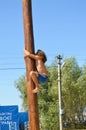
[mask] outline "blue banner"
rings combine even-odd
[[[28,112],[19,112],[19,126],[20,130],[28,129],[29,127],[28,114]]]
[[[14,105],[12,106],[0,106],[0,124],[1,130],[19,130],[19,122],[18,117],[19,119],[18,114],[18,106]]]

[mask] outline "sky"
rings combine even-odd
[[[86,63],[86,0],[55,0],[32,0],[32,9],[33,25],[34,39],[35,51],[38,49],[42,49],[46,53],[48,60],[46,64],[49,65],[54,61],[56,56],[60,54],[64,58],[68,58],[72,56],[74,56],[76,59],[79,65],[82,66]],[[22,106],[21,108],[22,101],[20,98],[20,94],[18,90],[16,89],[15,84],[14,82],[18,80],[23,74],[24,76],[26,72],[25,68],[25,64],[23,56],[24,54],[23,50],[24,46],[24,34],[23,15],[22,4],[22,0],[4,0],[0,1],[0,105],[18,105],[19,107],[19,111],[22,111]]]

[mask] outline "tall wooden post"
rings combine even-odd
[[[38,107],[38,103],[37,94],[33,94],[32,91],[35,87],[32,81],[29,76],[29,74],[31,70],[35,70],[35,62],[31,59],[30,58],[27,62],[27,58],[25,61],[26,65],[26,70],[27,88],[28,104],[28,108],[29,124],[30,130],[40,130],[39,125],[39,120]],[[24,27],[24,33],[25,41],[24,39],[25,43],[25,49],[26,49],[32,53],[34,53],[34,43],[33,30],[32,15],[32,13],[31,0],[22,0],[23,9],[23,13]]]

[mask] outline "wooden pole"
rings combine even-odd
[[[27,58],[25,61],[26,65],[26,73],[27,85],[27,89],[28,105],[28,110],[29,122],[29,126],[30,130],[40,130],[39,125],[39,120],[38,107],[38,103],[37,94],[33,94],[32,91],[35,87],[33,82],[32,81],[29,76],[29,74],[31,70],[35,70],[35,62],[31,59],[30,58],[27,62]],[[24,27],[24,34],[25,40],[24,38],[25,44],[25,49],[26,49],[32,53],[34,53],[34,45],[33,30],[32,15],[32,13],[31,0],[22,0],[23,9],[23,13]]]

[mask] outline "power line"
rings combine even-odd
[[[20,69],[26,69],[22,67],[20,68],[0,68],[0,70],[20,70],[18,69],[22,70]]]

